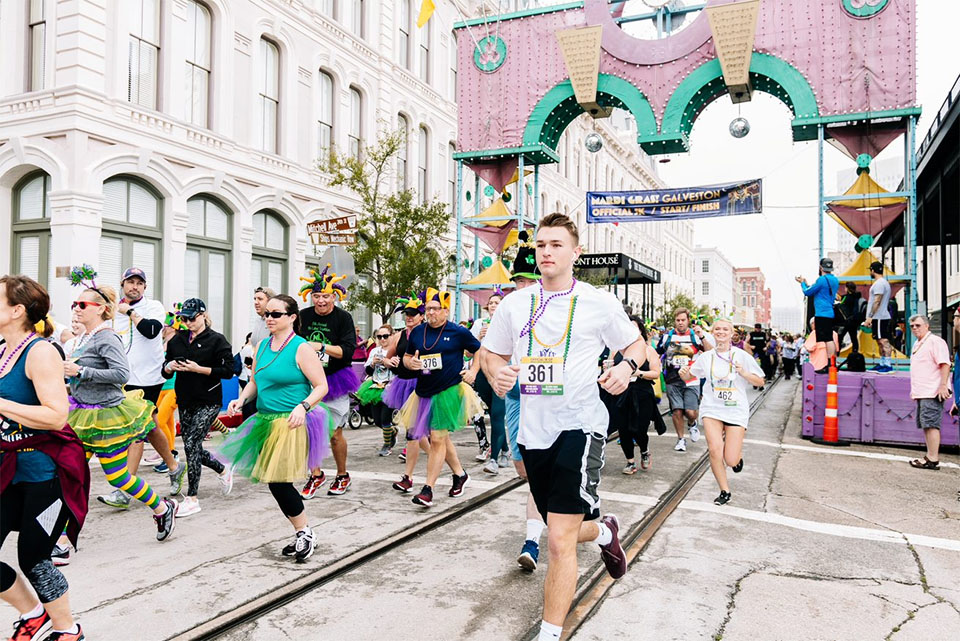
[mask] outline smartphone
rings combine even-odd
[[[173,360],[176,362],[183,363],[187,361],[188,359],[185,357],[180,356],[182,357],[177,357]]]

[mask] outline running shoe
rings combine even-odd
[[[222,474],[218,475],[218,479],[221,489],[221,494],[225,496],[229,495],[233,488],[233,483],[234,479],[233,474],[233,466],[227,466]]]
[[[406,460],[406,448],[403,448],[402,452],[398,455],[398,458],[399,462],[405,462]]]
[[[433,496],[432,487],[425,485],[417,495],[412,500],[413,503],[424,507],[433,507]]]
[[[378,453],[378,456],[383,457],[389,456],[392,452],[392,448],[390,445],[384,444]]]
[[[495,475],[499,474],[499,467],[498,461],[491,457],[483,467],[482,470],[487,473]]]
[[[688,429],[691,442],[696,442],[700,439],[701,433],[698,425],[695,421],[692,425],[688,425]]]
[[[145,454],[142,458],[142,464],[147,465],[155,465],[162,462],[162,458],[158,452],[152,450],[149,454]]]
[[[195,497],[187,496],[183,501],[179,503],[176,516],[179,518],[183,518],[189,516],[199,513],[201,510],[198,499]]]
[[[610,529],[612,535],[612,539],[610,543],[604,546],[600,546],[601,550],[601,558],[608,572],[613,579],[619,579],[627,572],[627,562],[626,555],[621,546],[619,538],[619,521],[615,515],[605,515],[601,521]]]
[[[351,479],[348,473],[343,475],[337,475],[327,492],[328,495],[343,495],[351,486]]]
[[[458,497],[463,495],[463,491],[470,480],[465,469],[463,475],[459,476],[452,474],[453,480],[452,487],[448,493],[450,497]]]
[[[122,491],[118,489],[116,489],[108,495],[98,495],[97,500],[111,507],[125,510],[129,508],[130,504],[130,497]]]
[[[393,483],[392,485],[393,489],[406,493],[410,492],[413,486],[412,479],[408,476],[404,474],[399,481]]]
[[[187,461],[180,462],[176,470],[168,473],[170,480],[170,495],[175,496],[181,493],[187,470]]]
[[[738,463],[738,464],[732,467],[732,471],[735,473],[739,473],[742,471],[744,463],[743,459],[741,458]]]
[[[682,452],[686,452],[686,443],[685,438],[680,437],[682,438],[678,438],[677,442],[674,448],[675,451]]]
[[[14,624],[14,631],[9,641],[31,641],[36,638],[38,638],[40,633],[46,629],[50,625],[51,621],[48,613],[44,609],[39,616],[24,619],[20,618]]]
[[[160,474],[164,474],[169,473],[169,469],[166,463],[161,460],[161,462],[153,467],[154,472]],[[179,462],[179,455],[177,451],[173,449],[172,453],[175,461]]]
[[[641,455],[640,467],[644,470],[648,470],[651,465],[651,456],[649,451],[645,452],[642,452]]]
[[[523,569],[529,572],[533,572],[537,567],[539,552],[539,546],[538,542],[531,540],[525,540],[521,553],[517,560],[519,566]]]
[[[490,449],[492,449],[489,446],[485,447],[481,447],[480,452],[475,456],[475,460],[480,461],[486,461],[490,456]]]
[[[176,500],[168,498],[162,499],[168,509],[161,515],[154,515],[153,517],[157,526],[157,541],[164,541],[170,537],[175,527],[176,515],[178,508],[178,504]]]
[[[622,470],[623,475],[632,475],[637,473],[638,469],[637,463],[635,462],[627,462],[627,463]]]
[[[502,468],[503,467],[508,467],[510,463],[510,460],[508,456],[506,451],[503,451],[498,458],[498,466]]]
[[[54,631],[49,635],[45,637],[43,641],[84,641],[85,637],[79,624],[76,624],[77,632],[66,632]]]
[[[717,498],[714,499],[714,504],[720,506],[718,505],[723,505],[730,501],[731,497],[731,493],[726,491],[721,491]]]
[[[297,539],[296,536],[294,542],[287,545],[282,548],[281,553],[284,556],[293,556],[296,552],[296,543]]]
[[[309,528],[297,532],[295,544],[295,557],[297,563],[304,563],[309,557],[313,555],[315,548],[315,541],[311,530]]]
[[[308,500],[313,498],[317,492],[322,486],[325,481],[325,474],[322,470],[320,476],[315,476],[311,475],[301,491],[301,495],[303,499]]]
[[[60,545],[58,542],[51,553],[51,559],[54,565],[58,567],[68,565],[71,559],[71,551],[69,545]]]

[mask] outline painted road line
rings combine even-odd
[[[744,439],[744,443],[784,449],[811,452],[823,454],[858,457],[901,462],[907,462],[917,457],[912,457],[871,452],[867,452],[852,450],[839,450],[827,447],[820,447],[779,443],[754,439]],[[960,465],[951,462],[941,461],[939,466],[947,468],[960,469]]]

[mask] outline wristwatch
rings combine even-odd
[[[632,367],[632,371],[631,375],[636,373],[639,368],[639,366],[634,359],[630,358],[626,358],[622,360],[627,363]]]
[[[134,314],[134,310],[133,308],[129,308],[125,313],[128,317],[132,317],[133,312]]]
[[[312,409],[311,408],[310,404],[305,400],[300,403],[300,404],[304,409],[304,410],[308,412]]]

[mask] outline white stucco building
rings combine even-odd
[[[694,264],[694,299],[698,305],[706,305],[712,309],[719,309],[722,317],[732,317],[736,305],[734,267],[721,251],[714,247],[704,247],[698,246],[693,250]]]

